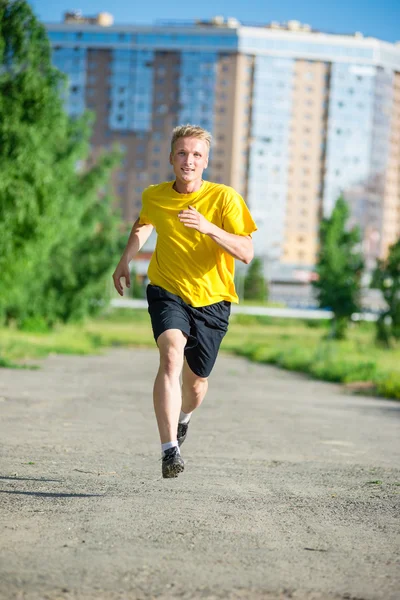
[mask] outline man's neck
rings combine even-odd
[[[186,184],[183,182],[176,180],[175,181],[173,185],[173,189],[177,192],[181,194],[188,194],[196,192],[201,188],[203,181],[204,180],[200,179]]]

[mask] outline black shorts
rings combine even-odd
[[[204,378],[208,377],[215,363],[221,342],[227,331],[231,305],[229,301],[223,301],[203,307],[193,307],[187,304],[178,296],[167,291],[161,287],[149,284],[147,288],[148,309],[151,319],[154,337],[156,341],[163,332],[170,329],[178,329],[188,336],[184,353],[190,369],[197,375]]]

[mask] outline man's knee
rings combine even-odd
[[[167,330],[160,335],[157,341],[160,353],[160,366],[165,373],[171,374],[182,369],[184,348],[186,343],[186,337],[180,330]]]

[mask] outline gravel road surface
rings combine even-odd
[[[40,363],[40,370],[0,370],[0,598],[7,600],[148,600],[153,599],[286,600],[400,600],[400,537],[399,533],[400,479],[400,403],[349,394],[340,387],[222,354],[211,377],[208,397],[194,416],[182,452],[187,468],[177,479],[162,480],[160,450],[152,404],[152,384],[157,368],[157,350],[117,350],[96,357],[52,356]]]

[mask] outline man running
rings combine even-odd
[[[176,477],[185,467],[179,449],[185,439],[193,411],[203,402],[208,386],[208,378],[214,365],[222,339],[227,332],[231,302],[239,302],[234,285],[234,258],[249,264],[254,255],[251,235],[257,228],[242,197],[232,187],[203,180],[202,175],[208,164],[211,136],[207,131],[197,126],[185,125],[174,128],[172,136],[170,159],[176,180],[147,187],[143,192],[141,213],[133,226],[126,248],[113,275],[114,285],[119,294],[123,295],[122,276],[130,287],[129,263],[147,240],[154,227],[157,233],[157,242],[148,270],[149,284],[147,288],[147,297],[154,336],[160,355],[160,363],[154,386],[154,407],[161,441],[162,457],[162,474],[164,478]]]

